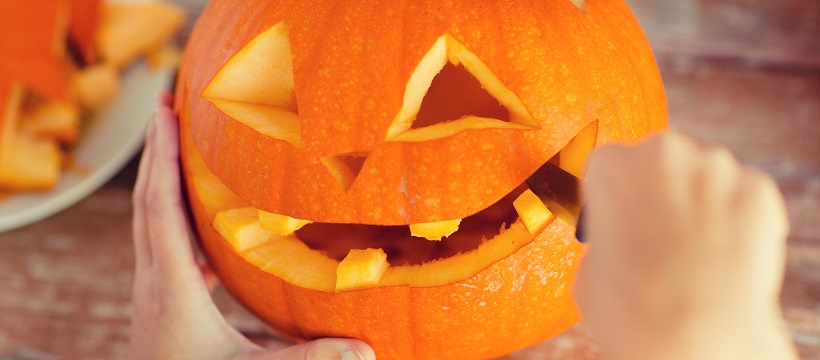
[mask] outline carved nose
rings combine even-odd
[[[333,176],[344,190],[347,191],[353,183],[360,173],[369,154],[369,152],[352,152],[323,157],[320,161],[326,166]]]

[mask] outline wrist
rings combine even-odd
[[[798,359],[797,353],[790,339],[785,324],[777,313],[761,314],[755,316],[729,321],[722,319],[710,322],[693,323],[679,326],[670,326],[664,330],[656,331],[637,342],[633,346],[625,347],[629,351],[614,359],[647,360],[663,359],[674,360],[734,360],[767,360],[771,359],[794,360]]]

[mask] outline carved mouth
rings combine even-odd
[[[389,226],[350,224],[312,223],[307,225],[293,234],[312,249],[317,249],[336,261],[342,261],[349,253],[351,249],[381,249],[386,253],[389,264],[396,265],[419,265],[424,263],[447,258],[477,249],[481,243],[496,236],[520,218],[513,205],[513,201],[527,189],[523,184],[494,204],[478,213],[462,219],[456,231],[439,241],[431,241],[422,237],[412,235],[410,226]]]
[[[426,224],[425,235],[413,234],[414,225],[392,226],[353,224],[315,223],[260,211],[252,207],[235,208],[216,213],[212,226],[249,262],[298,285],[329,291],[378,286],[409,285],[435,286],[465,280],[487,266],[513,253],[530,242],[556,218],[548,209],[523,183],[494,204],[475,214],[461,219]],[[597,123],[593,122],[578,135],[550,161],[573,171],[580,171],[597,137]],[[433,242],[424,237],[441,239]],[[216,176],[210,175],[217,183]]]
[[[495,262],[513,253],[530,242],[555,218],[540,201],[518,205],[527,193],[536,197],[522,185],[490,207],[461,221],[458,231],[439,241],[432,241],[411,235],[410,226],[389,226],[350,224],[311,223],[289,234],[281,235],[262,227],[258,210],[252,207],[229,209],[217,213],[213,221],[213,228],[247,261],[289,282],[305,287],[328,291],[347,290],[366,287],[403,285],[422,286],[436,286],[463,280]]]

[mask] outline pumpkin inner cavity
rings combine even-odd
[[[388,130],[386,140],[401,142],[420,142],[448,137],[465,130],[474,129],[500,129],[523,130],[539,129],[538,124],[515,93],[506,86],[487,66],[481,59],[450,35],[441,35],[420,62],[408,80],[402,106]]]
[[[349,189],[361,171],[369,153],[365,152],[353,152],[333,156],[329,156],[321,158],[321,162],[326,166],[336,180],[345,191]]]
[[[459,230],[441,241],[430,241],[426,239],[412,236],[408,226],[392,226],[353,224],[311,223],[296,231],[295,236],[311,248],[322,252],[331,258],[341,262],[352,249],[382,248],[387,255],[387,261],[392,265],[416,265],[440,259],[447,258],[476,249],[487,239],[493,238],[515,221],[519,217],[511,203],[527,188],[523,184],[496,203],[473,215],[462,219]]]
[[[416,129],[456,120],[469,116],[494,119],[510,122],[510,112],[503,106],[483,88],[477,79],[462,66],[456,66],[448,62],[436,76],[422,101],[421,106],[411,129]]]

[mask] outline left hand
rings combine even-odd
[[[133,309],[131,330],[130,359],[302,359],[309,360],[332,359],[353,360],[376,359],[372,349],[361,341],[349,339],[321,339],[275,351],[266,349],[253,343],[228,324],[212,300],[207,284],[196,262],[191,244],[192,240],[181,194],[177,121],[170,108],[171,96],[165,95],[149,127],[133,198],[133,235],[136,257],[136,269],[133,293]]]

